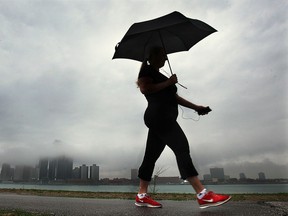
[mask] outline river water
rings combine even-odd
[[[5,189],[28,189],[51,190],[78,191],[93,192],[137,192],[139,186],[131,185],[49,185],[27,184],[7,184],[0,184],[0,188]],[[288,184],[234,184],[232,185],[204,185],[207,189],[218,193],[235,194],[241,194],[245,193],[249,194],[256,193],[288,193]],[[194,193],[190,185],[156,185],[155,190],[158,193]],[[150,192],[154,190],[154,188],[150,186]]]

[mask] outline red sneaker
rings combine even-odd
[[[161,204],[155,201],[149,196],[147,194],[144,196],[145,197],[140,199],[137,194],[136,196],[136,200],[135,205],[141,207],[148,207],[161,208],[162,206]]]
[[[211,191],[210,191],[201,199],[199,199],[197,198],[200,208],[204,208],[222,205],[223,204],[229,201],[232,197],[228,195],[222,195],[216,194]]]

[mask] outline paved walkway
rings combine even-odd
[[[195,201],[161,201],[163,208],[159,209],[140,207],[136,207],[133,200],[98,199],[77,198],[55,197],[51,197],[9,194],[0,193],[0,209],[19,209],[37,212],[43,212],[58,216],[119,216],[181,216],[186,216],[190,215],[197,216],[263,216],[288,216],[288,202],[278,203],[273,202],[269,203],[245,202],[247,201],[235,202],[231,201],[223,206],[204,209],[200,209]]]

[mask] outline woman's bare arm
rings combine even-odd
[[[137,83],[140,89],[141,93],[145,94],[149,94],[157,92],[162,90],[167,87],[176,83],[177,83],[177,79],[176,75],[172,75],[169,79],[160,83],[153,83],[153,82],[152,78],[148,77],[145,77],[139,78]]]

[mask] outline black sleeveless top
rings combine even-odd
[[[176,98],[177,88],[175,84],[171,85],[164,89],[154,93],[146,94],[145,95],[146,98],[148,102],[148,106],[150,104],[154,104],[155,106],[155,103],[159,105],[172,106],[177,107],[177,103]],[[152,66],[148,65],[143,67],[139,73],[138,78],[147,77],[152,78],[154,84],[159,83],[160,83],[167,80],[168,78],[152,67]]]

